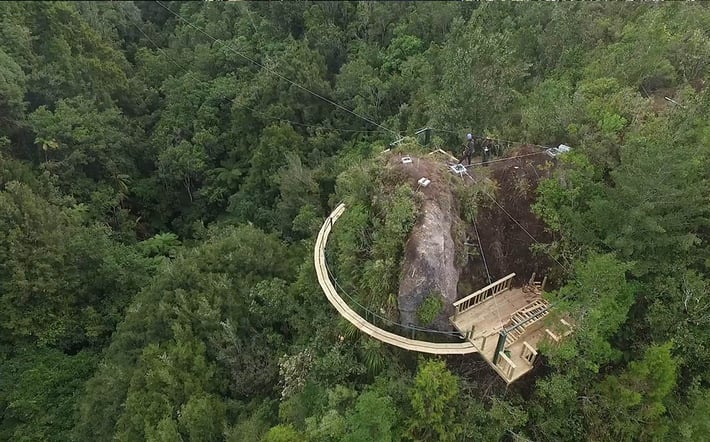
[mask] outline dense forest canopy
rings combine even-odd
[[[710,433],[710,84],[710,10],[706,4],[391,2],[1,2],[0,7],[0,440],[243,441],[534,440],[538,441],[705,440]],[[564,143],[573,147],[550,178],[540,184],[534,209],[552,240],[542,248],[566,267],[554,269],[562,284],[548,296],[575,319],[576,332],[559,347],[546,350],[539,370],[508,388],[477,358],[420,356],[388,347],[357,333],[328,305],[314,276],[312,252],[316,231],[339,197],[365,198],[376,193],[356,172],[392,142],[423,127],[435,128],[431,146],[458,153],[466,132],[551,146]],[[385,258],[398,256],[404,224],[412,222],[403,195],[393,206],[407,212],[380,227],[382,242],[371,246]],[[342,259],[358,247],[356,237],[339,239]],[[392,270],[369,284],[392,284]]]

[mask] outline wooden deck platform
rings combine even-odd
[[[488,336],[499,333],[510,320],[510,317],[513,313],[541,297],[533,293],[524,293],[521,288],[512,288],[493,296],[454,318],[452,316],[451,321],[459,331],[465,332],[474,327],[473,340],[477,340],[484,336]]]
[[[457,302],[457,313],[450,318],[455,327],[475,345],[481,355],[506,382],[510,383],[520,378],[532,369],[537,353],[538,342],[547,338],[543,319],[546,313],[538,315],[516,332],[510,335],[504,349],[504,355],[500,357],[497,364],[493,362],[500,332],[510,328],[521,321],[526,311],[537,307],[537,311],[542,310],[538,307],[547,305],[539,292],[509,287],[514,273],[492,284]]]

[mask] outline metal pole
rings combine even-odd
[[[496,347],[493,358],[493,364],[496,365],[498,361],[499,357],[499,353],[503,351],[505,346],[506,338],[507,340],[507,335],[506,331],[501,331],[499,334],[498,343],[497,341]]]

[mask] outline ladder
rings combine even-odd
[[[537,322],[549,314],[549,303],[542,299],[538,299],[518,310],[511,315],[512,327],[524,323],[523,325],[520,325],[507,334],[506,341],[506,346],[513,344],[516,340],[522,336],[531,325]]]

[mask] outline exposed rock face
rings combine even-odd
[[[398,304],[401,323],[425,325],[442,330],[451,330],[452,327],[447,318],[453,314],[453,303],[457,297],[457,286],[460,274],[455,264],[455,247],[451,232],[454,220],[451,213],[452,199],[450,192],[432,192],[436,189],[427,189],[420,215],[415,224],[406,245],[398,296]],[[433,324],[419,324],[417,309],[429,294],[439,294],[444,304],[444,308]],[[436,199],[427,197],[427,193],[431,195],[436,195]]]

